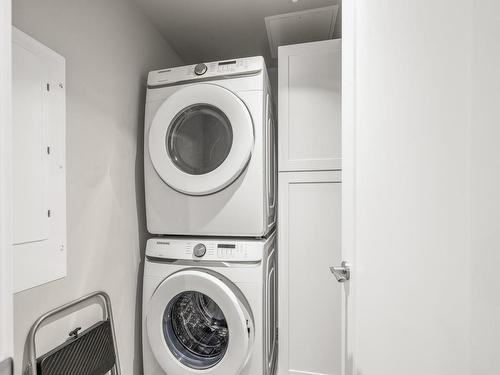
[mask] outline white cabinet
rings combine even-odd
[[[66,276],[66,189],[65,182],[65,59],[29,36],[14,28],[12,35],[12,93],[13,145],[13,234],[14,256],[14,288],[16,292]]]
[[[279,134],[279,171],[324,170],[341,170],[341,39],[310,43],[292,45],[279,47],[278,74],[278,82],[279,94],[278,100]]]
[[[342,325],[343,313],[343,290],[329,270],[329,266],[340,265],[342,261],[341,237],[341,40],[330,40],[319,42],[279,47],[278,78],[279,124],[278,128],[279,190],[278,206],[279,210],[278,228],[279,270],[279,316],[280,350],[277,375],[340,375],[342,367],[343,339]]]
[[[340,375],[342,359],[342,289],[330,272],[328,266],[341,264],[341,172],[337,171],[300,172],[280,173],[279,178],[279,321],[280,341],[278,375]]]

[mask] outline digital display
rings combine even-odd
[[[218,244],[217,247],[220,248],[229,249],[233,249],[237,246],[233,244]]]
[[[220,62],[218,64],[219,66],[223,65],[227,65],[236,64],[236,60],[230,60],[232,61],[228,61]]]

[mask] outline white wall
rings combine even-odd
[[[354,81],[354,117],[349,132],[355,145],[344,148],[351,152],[343,166],[354,166],[354,172],[343,175],[345,187],[354,189],[352,200],[345,207],[353,209],[353,219],[344,223],[344,233],[355,252],[353,283],[356,313],[351,325],[355,325],[354,343],[350,344],[355,357],[355,375],[469,375],[470,344],[469,339],[469,241],[468,148],[470,105],[470,24],[471,0],[382,1],[357,0],[355,8],[344,4],[344,10],[351,10],[355,13],[344,17],[344,22],[355,22]]]
[[[498,39],[500,34],[500,3],[496,0],[475,1],[472,20],[474,32],[471,75],[473,79],[471,129],[470,137],[471,145],[471,200],[472,206],[471,227],[472,231],[471,242],[471,340],[472,344],[471,359],[471,374],[476,375],[500,374],[500,245],[499,241],[500,229],[500,44]]]
[[[124,375],[141,374],[140,335],[140,263],[146,235],[143,198],[142,143],[143,109],[146,71],[181,64],[180,59],[159,34],[128,0],[87,1],[65,0],[15,0],[13,4],[13,24],[66,58],[67,116],[67,195],[68,239],[68,277],[15,295],[15,350],[16,374],[20,374],[26,335],[31,324],[41,313],[94,290],[103,289],[111,295],[117,327],[119,351]],[[42,331],[40,346],[42,350],[59,343],[80,320],[73,318],[63,325],[49,327]],[[91,312],[84,319],[90,320]]]
[[[271,67],[273,68],[268,68],[268,74],[271,87],[271,94],[276,108],[275,109],[275,110],[277,114],[278,94],[278,68],[276,67]]]

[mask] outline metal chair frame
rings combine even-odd
[[[28,375],[37,375],[36,350],[36,345],[35,341],[37,332],[42,325],[47,319],[60,315],[70,309],[83,303],[95,298],[100,298],[104,303],[104,308],[105,318],[109,319],[110,323],[113,341],[113,345],[115,353],[115,364],[111,372],[112,375],[121,375],[121,371],[119,363],[119,359],[117,347],[115,330],[114,325],[110,298],[108,294],[102,291],[98,291],[89,294],[50,311],[38,318],[32,326],[28,335],[28,362],[25,373]]]

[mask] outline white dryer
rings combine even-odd
[[[148,78],[145,124],[145,183],[147,224],[149,232],[155,234],[262,237],[274,227],[276,213],[276,161],[275,132],[270,88],[263,57],[252,57],[233,60],[186,66],[150,72]]]
[[[274,374],[277,352],[277,327],[276,262],[275,237],[273,233],[268,239],[252,240],[234,240],[187,238],[164,238],[150,239],[147,244],[143,291],[143,359],[145,375],[268,375]]]

